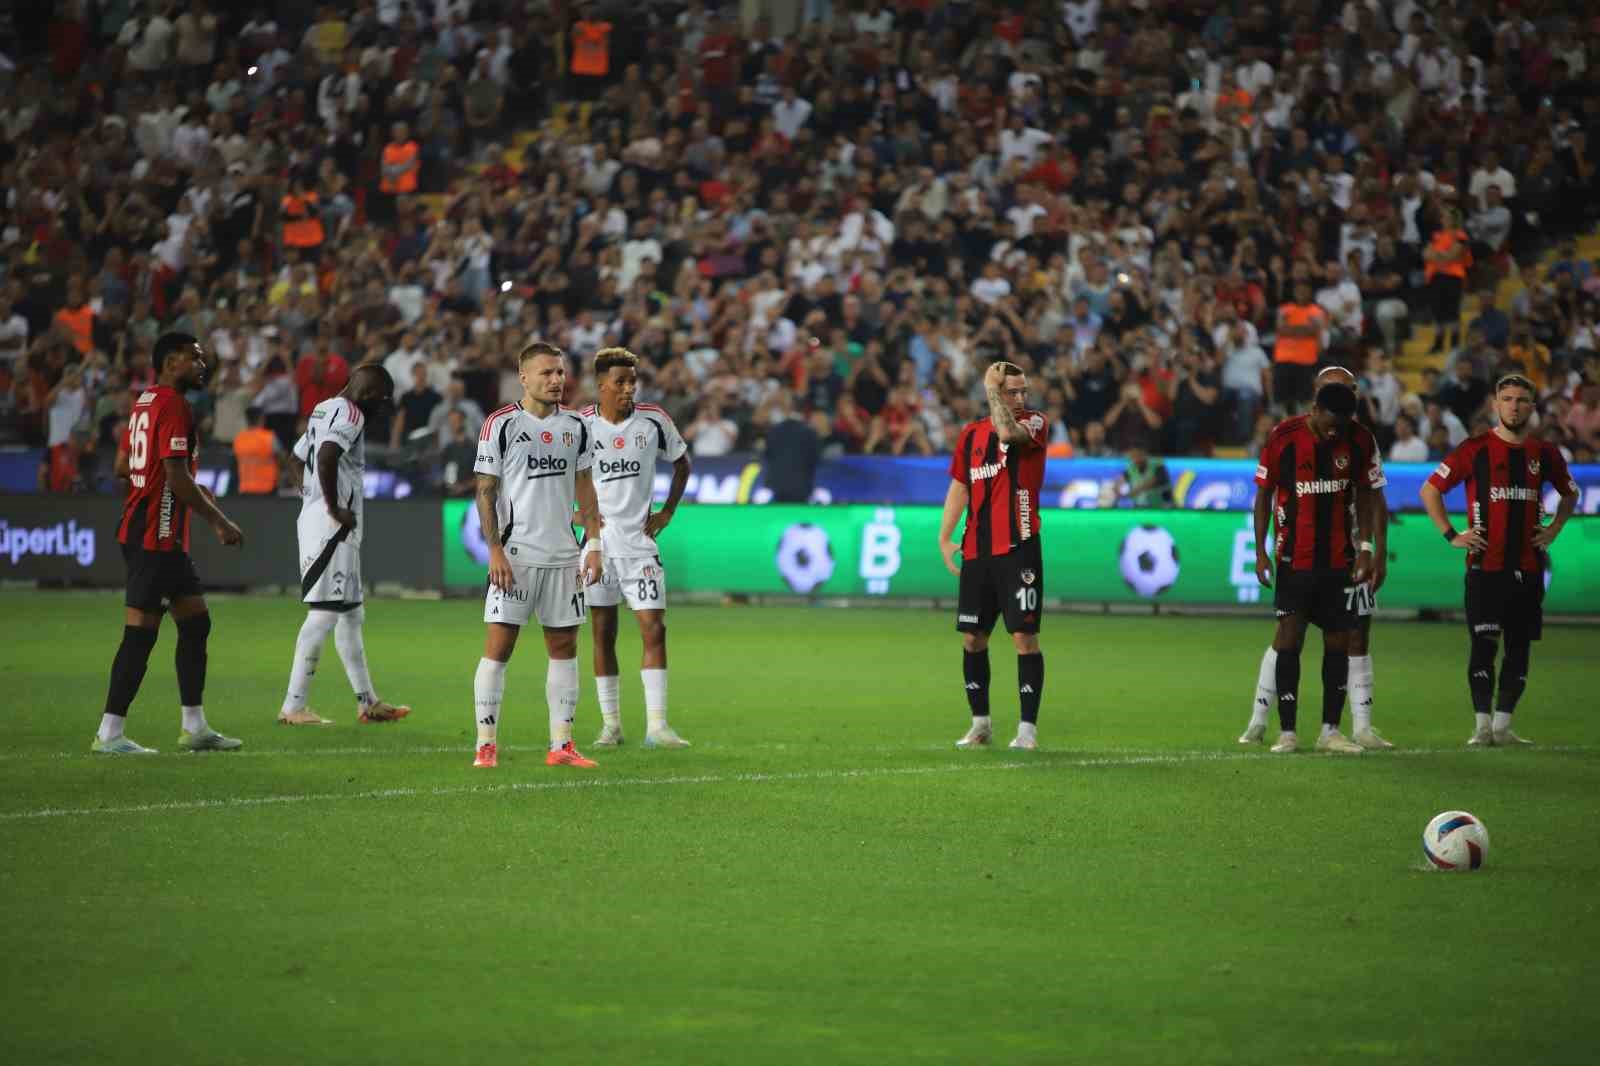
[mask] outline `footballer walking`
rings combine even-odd
[[[1041,414],[1026,408],[1027,379],[1017,365],[1000,361],[988,368],[984,380],[991,415],[962,429],[955,446],[939,536],[940,551],[948,569],[959,578],[957,628],[963,639],[963,672],[971,719],[969,730],[956,744],[966,750],[991,743],[989,636],[1002,615],[1017,653],[1020,724],[1010,747],[1031,750],[1037,747],[1036,728],[1044,681],[1044,662],[1038,641],[1044,590],[1044,574],[1039,537],[1039,502],[1045,468],[1046,422]],[[965,515],[965,530],[959,546],[952,540],[956,524]]]
[[[1323,631],[1322,682],[1322,728],[1315,747],[1321,751],[1357,755],[1365,749],[1339,732],[1349,673],[1349,637],[1356,624],[1356,606],[1350,590],[1364,586],[1374,573],[1374,545],[1371,538],[1385,480],[1375,438],[1367,428],[1352,420],[1358,403],[1354,388],[1342,381],[1328,380],[1317,389],[1310,413],[1285,420],[1270,433],[1257,467],[1254,518],[1258,582],[1275,590],[1274,681],[1281,734],[1270,750],[1288,754],[1298,750],[1297,717],[1302,651],[1307,627],[1314,624]]]
[[[342,393],[318,404],[311,413],[306,430],[294,448],[295,458],[303,464],[301,512],[297,522],[302,597],[308,612],[297,637],[289,682],[277,722],[289,725],[326,725],[332,723],[308,707],[309,688],[330,632],[356,699],[359,723],[395,722],[409,715],[410,707],[390,705],[378,698],[371,679],[364,646],[364,597],[361,573],[361,552],[364,530],[365,430],[368,417],[392,407],[394,387],[390,373],[378,364],[358,365]]]
[[[1578,503],[1578,488],[1558,447],[1527,435],[1537,395],[1530,379],[1513,373],[1497,381],[1493,400],[1498,424],[1488,432],[1468,439],[1447,456],[1419,491],[1434,526],[1451,546],[1466,551],[1465,608],[1470,638],[1468,683],[1476,724],[1468,743],[1473,746],[1513,746],[1531,743],[1512,731],[1512,716],[1527,684],[1532,642],[1542,637],[1542,612],[1549,547],[1560,534]],[[1464,484],[1470,527],[1462,533],[1453,527],[1442,498],[1458,484]],[[1561,498],[1550,524],[1543,524],[1542,486],[1548,482]],[[1498,687],[1496,683],[1496,652],[1500,653]]]
[[[601,577],[603,552],[590,553],[582,561],[572,525],[575,498],[587,536],[596,538],[602,530],[591,472],[592,451],[584,419],[560,406],[568,366],[564,351],[552,345],[535,341],[519,354],[519,377],[525,391],[521,401],[495,411],[486,419],[478,441],[476,509],[489,553],[489,585],[485,605],[486,641],[474,681],[477,734],[475,767],[497,766],[497,735],[507,667],[522,626],[534,620],[542,627],[548,659],[546,690],[550,735],[547,765],[596,766],[577,751],[570,737],[579,694],[577,634],[586,617],[585,588]]]
[[[595,746],[614,747],[624,742],[620,705],[620,681],[616,650],[619,605],[626,600],[638,623],[643,647],[641,671],[647,726],[643,745],[648,748],[680,748],[689,746],[670,726],[667,719],[666,576],[654,541],[671,521],[692,472],[687,446],[667,412],[656,405],[634,403],[638,359],[624,348],[605,348],[596,353],[594,364],[599,403],[581,412],[593,442],[594,466],[591,472],[604,529],[585,543],[585,553],[603,551],[604,563],[600,580],[587,591],[594,647],[595,682],[604,724]],[[655,470],[662,459],[674,465],[667,499],[661,511],[652,512]]]
[[[129,418],[127,473],[131,485],[117,533],[127,567],[125,629],[112,665],[107,698],[99,730],[90,748],[94,753],[118,755],[156,754],[124,734],[125,719],[147,671],[149,657],[157,641],[163,612],[170,607],[177,633],[175,657],[182,721],[178,746],[191,751],[226,751],[242,747],[239,740],[224,736],[208,726],[203,709],[210,617],[198,574],[188,552],[191,513],[199,513],[225,546],[242,545],[243,533],[218,507],[212,495],[194,482],[196,440],[194,419],[184,393],[202,387],[207,375],[206,353],[192,335],[168,332],[157,339],[152,352],[157,383],[140,395]]]

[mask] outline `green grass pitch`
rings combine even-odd
[[[116,594],[2,593],[0,820],[0,1043],[6,1063],[1174,1063],[1592,1063],[1600,1053],[1600,896],[1596,892],[1600,760],[1595,629],[1552,628],[1536,650],[1518,729],[1542,744],[1531,751],[1470,751],[1462,628],[1380,621],[1374,636],[1379,725],[1402,749],[1352,758],[1237,750],[1268,621],[1050,615],[1043,634],[1048,676],[1038,754],[1006,751],[1016,717],[1013,653],[1000,641],[993,652],[997,750],[955,752],[966,718],[952,617],[931,611],[675,608],[670,613],[672,720],[695,747],[679,752],[588,750],[599,723],[584,639],[578,744],[602,763],[594,772],[546,768],[543,648],[529,638],[509,669],[499,771],[470,770],[472,676],[483,638],[476,601],[370,603],[366,646],[379,692],[416,710],[398,726],[359,727],[332,643],[315,682],[313,706],[339,720],[334,728],[293,730],[273,725],[302,609],[291,600],[215,598],[207,708],[213,724],[247,742],[237,755],[179,756],[172,631],[165,628],[128,732],[165,753],[148,761],[88,756],[121,619]],[[1420,872],[1420,829],[1436,811],[1472,809],[1493,834],[1488,868],[1471,877]],[[622,689],[630,741],[643,738],[636,637],[624,618]],[[1319,693],[1315,636],[1307,656],[1307,711]]]

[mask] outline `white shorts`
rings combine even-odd
[[[297,524],[302,597],[303,602],[359,604],[363,599],[359,538],[354,530],[340,538],[340,527],[330,519],[302,516]]]
[[[586,598],[578,566],[549,567],[521,566],[513,564],[514,587],[507,593],[491,585],[486,596],[484,618],[485,623],[499,623],[521,627],[535,619],[540,626],[552,628],[570,628],[579,626],[587,619]]]
[[[625,600],[632,611],[666,609],[666,589],[664,569],[657,556],[604,558],[602,580],[588,589],[588,600],[592,606],[615,607]]]

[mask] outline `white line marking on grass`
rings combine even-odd
[[[172,812],[232,810],[274,806],[404,798],[420,798],[664,786],[780,783],[1020,770],[1051,770],[1107,768],[1214,762],[1232,762],[1266,758],[1261,752],[1176,751],[1122,754],[1066,760],[1044,758],[998,762],[979,761],[916,767],[873,767],[781,773],[739,773],[649,777],[567,779],[556,781],[530,781],[424,788],[391,788],[345,793],[313,793],[208,799],[105,807],[53,808],[0,812],[0,822],[32,821],[83,816],[133,815]],[[1389,757],[1404,756],[1465,755],[1482,758],[1484,753],[1462,748],[1416,749],[1385,753]],[[1593,747],[1543,747],[1544,752],[1588,752]],[[417,753],[444,751],[461,754],[463,749],[411,749]]]

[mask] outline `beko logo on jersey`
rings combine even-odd
[[[997,476],[1004,468],[1004,464],[996,463],[991,463],[970,468],[969,480],[974,481],[984,480]]]
[[[1337,493],[1346,491],[1351,483],[1349,479],[1317,479],[1305,481],[1296,481],[1296,496]]]
[[[75,520],[50,526],[35,528],[12,525],[0,518],[0,552],[14,567],[26,556],[37,556],[74,558],[82,568],[92,565],[96,557],[96,531],[89,527],[79,527]]]
[[[1491,487],[1490,498],[1492,502],[1511,501],[1524,501],[1531,502],[1540,500],[1540,492],[1536,489],[1521,487]]]
[[[569,464],[565,457],[544,455],[530,455],[527,460],[529,477],[533,478],[557,476],[567,472]]]
[[[621,459],[610,461],[601,458],[597,464],[600,475],[604,478],[621,478],[631,476],[636,476],[642,473],[642,464],[639,460]]]

